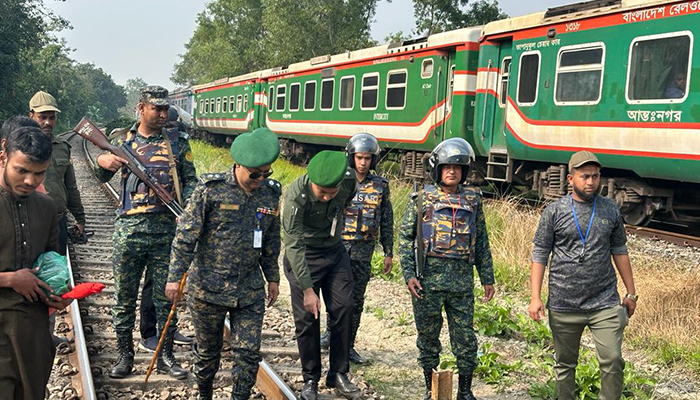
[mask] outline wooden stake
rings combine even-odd
[[[432,388],[431,399],[434,400],[452,400],[453,374],[451,370],[435,371],[435,369],[432,373],[432,383],[431,390]]]

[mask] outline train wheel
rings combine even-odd
[[[647,226],[653,217],[647,213],[647,209],[646,205],[643,201],[642,203],[625,203],[620,207],[620,211],[623,217],[624,221],[628,224],[638,226]]]

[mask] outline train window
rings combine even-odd
[[[535,104],[537,99],[539,79],[540,59],[540,53],[538,52],[526,52],[521,55],[518,76],[517,101],[520,106],[530,106]]]
[[[354,105],[354,96],[355,76],[345,77],[341,78],[340,84],[339,105],[339,110],[349,110],[353,109]]]
[[[274,111],[275,99],[275,88],[271,86],[269,89],[268,100],[268,111]]]
[[[221,112],[221,98],[217,98],[216,101],[216,112],[219,113]]]
[[[234,111],[235,98],[234,96],[230,96],[229,99],[229,113],[233,113]]]
[[[243,109],[247,112],[249,107],[248,106],[248,94],[245,94],[244,97]]]
[[[228,99],[227,97],[223,97],[222,104],[222,109],[224,113],[226,113],[228,108]]]
[[[560,48],[558,58],[555,85],[554,101],[556,105],[583,105],[597,104],[601,98],[605,51],[604,43],[593,43]]]
[[[204,100],[200,100],[199,103],[199,109],[202,114],[205,113],[204,102]]]
[[[238,95],[237,97],[236,108],[236,112],[239,113],[242,111],[242,95]]]
[[[404,70],[389,71],[387,79],[386,109],[403,109],[405,106],[407,78],[407,72],[404,68]]]
[[[311,111],[315,109],[316,91],[316,81],[309,81],[305,83],[304,98],[304,111]]]
[[[681,103],[687,98],[689,86],[691,49],[693,48],[693,34],[689,31],[678,32],[639,37],[631,42],[626,93],[627,101],[634,104],[649,103]]]
[[[331,110],[333,107],[334,80],[334,79],[326,79],[322,80],[321,89],[321,93],[320,110]]]
[[[511,57],[507,57],[502,60],[501,70],[501,74],[499,92],[499,106],[504,108],[506,103],[508,94],[508,89],[510,70],[512,59]]]
[[[361,103],[361,110],[373,110],[377,108],[378,99],[378,95],[379,81],[380,78],[378,73],[364,74],[362,78]]]
[[[295,83],[290,85],[290,91],[289,110],[292,111],[298,111],[300,106],[299,107],[300,101],[300,85],[299,83]]]
[[[446,106],[446,114],[450,113],[452,109],[452,105],[454,92],[454,82],[455,78],[456,66],[453,64],[450,68],[448,82],[448,88]]]
[[[434,67],[433,59],[424,59],[422,62],[421,72],[421,76],[423,79],[427,79],[432,77],[433,73],[433,65]]]
[[[284,111],[285,107],[286,93],[286,85],[278,85],[277,88],[276,107],[277,111]]]
[[[205,102],[205,106],[204,110],[205,113],[209,113],[210,111],[210,103],[209,99],[206,99]]]

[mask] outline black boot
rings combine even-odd
[[[476,400],[471,390],[472,382],[472,374],[459,374],[458,383],[458,391],[456,400]]]
[[[173,334],[171,333],[166,335],[161,351],[158,356],[157,363],[157,371],[163,373],[167,373],[172,377],[179,380],[187,379],[188,371],[182,368],[177,362],[173,353]]]
[[[331,331],[327,330],[321,335],[320,340],[320,345],[322,349],[329,349],[330,345],[330,332]]]
[[[432,370],[430,369],[424,369],[423,372],[424,376],[424,380],[426,389],[425,393],[424,398],[423,400],[431,400],[432,396]]]
[[[198,400],[212,400],[213,394],[213,380],[200,380],[198,377],[197,382],[199,395]]]
[[[134,358],[133,339],[132,333],[131,332],[117,335],[117,346],[119,354],[118,359],[110,371],[109,376],[115,379],[120,379],[124,378],[132,372]]]

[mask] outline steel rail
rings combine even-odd
[[[683,234],[659,229],[629,225],[625,225],[625,228],[628,233],[650,238],[661,240],[675,244],[684,246],[700,248],[700,237]]]

